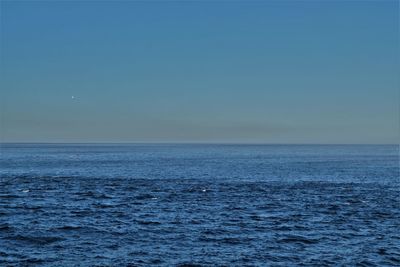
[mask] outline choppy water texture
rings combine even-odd
[[[400,264],[400,246],[399,167],[398,146],[315,146],[233,145],[63,145],[3,144],[1,148],[0,211],[0,266],[249,266],[355,266],[395,266]]]

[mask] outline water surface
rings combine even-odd
[[[399,146],[383,145],[378,146],[350,145],[210,145],[139,144],[125,145],[106,144],[100,145],[72,144],[1,144],[0,165],[0,266],[7,266],[207,266],[324,266],[348,265],[371,266],[395,266],[400,264]]]

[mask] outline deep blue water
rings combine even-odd
[[[331,145],[155,145],[141,144],[129,145],[1,144],[0,166],[0,266],[186,266],[277,266],[398,266],[400,262],[399,146]]]

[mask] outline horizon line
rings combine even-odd
[[[142,144],[145,145],[163,145],[161,144],[170,145],[393,145],[400,146],[400,143],[306,143],[308,142],[302,143],[279,143],[257,142],[225,142],[203,141],[133,141],[111,142],[107,141],[85,142],[61,142],[59,141],[41,142],[21,141],[17,142],[1,141],[0,145],[15,144],[62,144],[68,145],[69,144],[76,144],[99,145],[116,144],[125,145],[123,144],[130,145]]]

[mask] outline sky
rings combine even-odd
[[[323,143],[398,143],[400,132],[399,104],[400,100],[399,59],[399,1],[198,1],[54,1],[1,1],[1,51],[1,142],[164,142]]]

